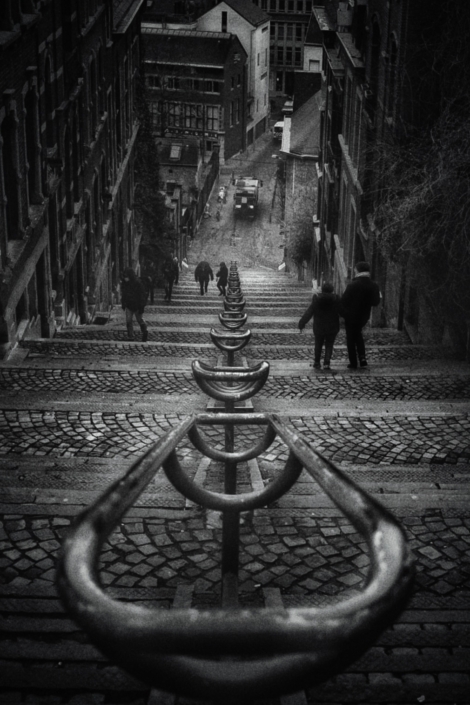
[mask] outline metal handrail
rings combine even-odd
[[[164,436],[90,507],[81,514],[64,542],[58,565],[58,588],[66,608],[102,651],[131,673],[157,687],[197,697],[270,697],[318,683],[342,669],[366,650],[402,608],[410,592],[413,576],[413,565],[402,529],[390,513],[276,416],[268,414],[202,414],[189,417]],[[355,596],[325,607],[212,609],[158,610],[113,599],[101,586],[98,575],[99,554],[105,540],[161,467],[173,484],[208,506],[230,512],[240,512],[272,501],[297,478],[303,467],[319,484],[365,538],[371,555],[370,569],[363,589]],[[264,424],[287,445],[289,452],[287,462],[276,481],[263,490],[237,495],[209,492],[198,487],[185,475],[178,462],[176,447],[189,433],[194,439],[197,426],[218,424]]]
[[[210,336],[213,343],[221,350],[229,353],[239,351],[245,347],[250,340],[252,335],[251,330],[241,331],[235,331],[231,333],[223,332],[218,332],[213,327],[210,331]]]
[[[244,314],[236,312],[223,312],[219,314],[219,320],[222,325],[228,329],[235,330],[239,329],[246,323],[247,319],[247,314]]]
[[[246,302],[243,300],[238,301],[240,302],[230,302],[225,299],[223,303],[225,311],[229,311],[241,312],[245,306]]]
[[[220,401],[226,401],[239,402],[252,397],[264,386],[269,374],[269,364],[264,361],[250,368],[229,366],[213,367],[203,362],[195,360],[192,364],[193,375],[199,387],[211,397]]]

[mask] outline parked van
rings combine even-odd
[[[279,141],[283,140],[282,139],[283,132],[284,126],[284,121],[279,121],[273,126],[272,131],[274,140]]]

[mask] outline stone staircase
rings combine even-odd
[[[65,328],[52,340],[27,340],[0,364],[0,474],[3,491],[0,509],[1,577],[0,705],[188,704],[200,702],[156,692],[107,661],[63,611],[54,587],[56,553],[74,517],[128,468],[134,459],[185,415],[207,409],[208,400],[191,377],[192,359],[223,365],[223,358],[210,341],[209,329],[216,326],[223,303],[213,282],[204,298],[199,293],[191,265],[175,288],[170,305],[157,290],[155,305],[146,307],[149,342],[127,342],[123,311],[114,309],[107,324]],[[368,369],[348,371],[343,330],[337,338],[331,372],[313,370],[311,327],[300,335],[296,323],[310,300],[310,291],[288,276],[261,268],[239,269],[253,338],[238,361],[249,366],[266,358],[272,365],[268,382],[253,400],[254,410],[275,412],[387,506],[403,522],[417,561],[416,589],[408,609],[347,672],[310,691],[280,698],[274,703],[313,703],[410,705],[424,703],[468,705],[470,689],[470,501],[469,476],[470,450],[470,368],[442,349],[411,345],[403,333],[385,329],[367,330]],[[289,493],[241,527],[241,604],[323,605],[355,593],[367,573],[369,561],[363,539],[305,473]],[[163,476],[157,476],[103,548],[101,571],[102,584],[116,597],[169,610],[172,605],[215,606],[219,598],[220,518],[186,503]],[[242,469],[239,486],[244,490],[269,482],[286,458],[286,448],[278,439],[258,461]],[[184,467],[209,489],[221,488],[220,468],[203,462],[188,442],[184,444]],[[237,437],[241,446],[253,442],[259,431],[247,426]],[[182,603],[181,588],[191,587]]]

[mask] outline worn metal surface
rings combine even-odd
[[[297,433],[274,416],[259,414],[249,416],[250,423],[264,424],[273,429],[289,448],[288,460],[278,478],[262,491],[238,495],[208,492],[196,487],[185,475],[177,460],[177,446],[197,423],[210,423],[211,414],[189,417],[163,438],[90,508],[82,514],[65,543],[59,565],[58,584],[62,598],[68,610],[102,650],[127,670],[155,686],[200,697],[220,697],[228,692],[238,697],[266,696],[298,689],[324,680],[367,649],[403,606],[409,593],[413,576],[412,563],[402,530],[390,513],[305,442]],[[106,538],[162,465],[172,482],[190,496],[214,508],[240,511],[269,502],[293,482],[303,467],[317,481],[365,538],[369,547],[371,566],[365,587],[360,594],[337,604],[321,608],[181,610],[159,611],[114,600],[100,587],[97,571],[100,549]],[[239,414],[222,414],[218,422],[247,423]]]

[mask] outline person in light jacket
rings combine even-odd
[[[345,321],[346,338],[349,361],[348,369],[357,369],[359,360],[360,367],[367,367],[367,362],[362,329],[369,319],[372,307],[380,304],[380,293],[379,286],[371,280],[370,265],[362,260],[355,265],[355,277],[347,286],[341,298],[342,315]]]
[[[314,360],[313,367],[317,369],[321,368],[321,358],[324,345],[324,357],[323,370],[330,370],[330,364],[335,340],[340,327],[340,297],[334,293],[334,287],[329,281],[322,284],[321,293],[314,294],[310,305],[299,321],[298,326],[301,332],[309,321],[313,316],[314,352]]]

